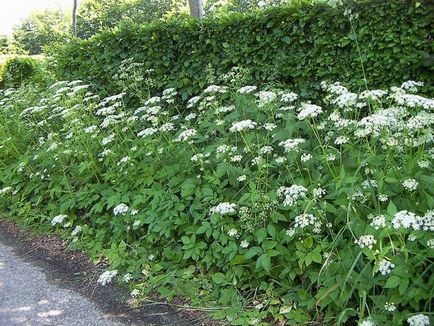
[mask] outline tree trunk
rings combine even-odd
[[[79,0],[73,0],[73,4],[72,21],[72,32],[74,37],[77,37],[76,21],[77,11],[77,1]]]
[[[188,0],[189,2],[190,12],[191,16],[198,18],[202,18],[203,16],[203,5],[202,0]]]

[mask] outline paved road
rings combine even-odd
[[[95,305],[86,298],[69,290],[61,288],[48,281],[46,276],[42,270],[24,261],[13,253],[13,249],[0,243],[0,326],[38,326],[42,325],[65,326],[121,326],[121,324],[109,319]]]

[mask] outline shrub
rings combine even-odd
[[[4,88],[17,87],[26,82],[32,81],[40,81],[43,79],[42,74],[42,67],[44,60],[42,57],[28,56],[8,56],[0,65],[0,88]]]
[[[235,325],[259,324],[263,321],[286,320],[289,325],[315,323],[352,325],[356,322],[401,325],[406,320],[412,325],[430,318],[426,316],[432,309],[434,243],[432,239],[434,211],[433,172],[433,148],[434,100],[414,94],[420,83],[408,82],[388,90],[366,90],[358,94],[337,83],[322,83],[326,95],[316,102],[301,101],[299,94],[283,89],[211,85],[185,103],[180,101],[177,89],[166,89],[160,96],[149,97],[142,107],[124,107],[124,93],[101,99],[80,81],[57,83],[41,94],[23,90],[2,92],[0,96],[0,139],[1,143],[0,206],[26,223],[57,230],[76,247],[85,249],[97,258],[108,257],[112,267],[99,278],[103,285],[116,278],[125,282],[134,281],[132,295],[145,298],[153,289],[170,300],[176,294],[190,297],[193,305],[207,305],[207,310]]]
[[[251,71],[248,82],[259,85],[265,82],[278,82],[300,90],[300,95],[306,97],[320,96],[319,80],[340,80],[356,90],[365,89],[365,78],[370,88],[398,85],[402,80],[413,79],[425,81],[431,88],[432,60],[431,23],[433,19],[432,1],[382,0],[344,1],[345,6],[330,6],[325,3],[295,2],[287,7],[280,7],[245,15],[233,14],[219,19],[189,20],[179,20],[142,26],[131,26],[104,32],[86,41],[75,40],[53,52],[58,79],[85,79],[93,82],[111,92],[121,92],[117,82],[119,68],[124,60],[128,59],[143,65],[142,75],[152,77],[151,91],[155,94],[168,87],[176,87],[184,99],[197,92],[209,83],[219,83],[218,77],[229,72],[234,66]],[[147,84],[143,80],[143,88],[148,88]]]

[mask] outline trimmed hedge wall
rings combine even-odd
[[[75,40],[68,44],[59,47],[54,51],[55,67],[58,78],[83,79],[96,82],[109,91],[119,91],[114,82],[114,76],[123,59],[131,58],[136,62],[144,63],[146,69],[156,69],[155,92],[167,87],[177,87],[185,97],[194,93],[207,82],[207,78],[210,66],[216,75],[227,73],[234,66],[248,68],[251,73],[251,82],[255,84],[266,82],[280,82],[297,88],[302,93],[318,85],[321,80],[338,80],[354,88],[364,88],[362,61],[370,88],[401,84],[404,79],[422,80],[430,84],[433,62],[432,22],[434,9],[431,1],[379,0],[346,1],[344,6],[334,7],[324,4],[299,3],[286,7],[274,8],[245,15],[235,14],[216,20],[212,19],[197,20],[189,19],[142,26],[131,26],[101,33],[87,40]],[[350,9],[352,20],[343,12]]]

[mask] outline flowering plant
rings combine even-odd
[[[115,273],[106,273],[99,283],[106,283],[124,271],[136,299],[153,289],[169,299],[176,295],[188,296],[195,302],[206,301],[218,305],[214,317],[225,318],[233,324],[258,323],[269,320],[286,320],[288,324],[349,322],[389,324],[429,322],[433,284],[434,226],[433,157],[434,100],[416,95],[418,83],[410,81],[388,90],[366,90],[357,95],[339,83],[323,83],[324,99],[314,105],[289,90],[263,89],[248,85],[238,88],[211,85],[185,103],[178,97],[175,89],[168,89],[159,96],[147,98],[137,107],[125,106],[125,92],[102,99],[80,81],[61,81],[42,93],[9,89],[0,93],[1,187],[1,207],[15,216],[24,216],[27,223],[48,225],[97,257],[107,256]]]

